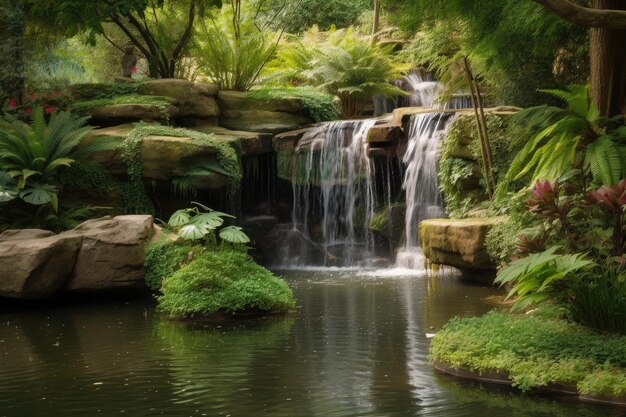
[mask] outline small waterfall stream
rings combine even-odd
[[[286,245],[286,267],[298,267],[318,265],[331,266],[366,266],[373,249],[373,240],[368,226],[375,209],[372,165],[365,151],[367,133],[377,120],[369,119],[354,121],[342,121],[323,123],[305,134],[296,148],[296,166],[293,181],[293,226],[291,236]]]
[[[412,116],[409,127],[409,138],[408,145],[402,160],[406,167],[403,184],[406,195],[405,230],[405,245],[398,253],[396,259],[396,266],[401,268],[416,269],[423,265],[423,259],[418,239],[418,230],[419,222],[428,218],[442,217],[445,213],[441,194],[438,185],[437,162],[440,140],[446,131],[450,114],[446,113],[427,113]]]

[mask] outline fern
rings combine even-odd
[[[512,124],[525,124],[529,129],[540,131],[527,142],[514,159],[503,181],[500,185],[497,194],[501,197],[511,182],[529,176],[531,185],[537,180],[557,180],[573,168],[583,166],[592,176],[596,183],[610,185],[616,183],[626,174],[624,162],[626,130],[623,126],[608,132],[606,119],[600,117],[598,109],[590,100],[588,86],[572,85],[566,90],[540,90],[563,100],[567,105],[566,109],[548,106],[540,106],[527,109],[514,116],[511,120]]]

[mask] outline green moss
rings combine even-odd
[[[271,272],[255,263],[245,252],[229,249],[211,249],[203,252],[195,257],[193,261],[163,281],[162,290],[163,294],[159,299],[159,308],[174,317],[190,317],[224,311],[233,313],[250,309],[285,312],[293,308],[295,303],[292,292],[284,281],[274,276]]]
[[[484,174],[481,167],[482,161],[480,141],[478,130],[474,116],[468,115],[460,115],[451,123],[448,131],[442,142],[439,163],[439,176],[440,186],[445,198],[447,210],[453,218],[460,218],[468,216],[468,212],[476,208],[478,204],[488,199],[485,183]],[[489,137],[494,159],[494,170],[496,178],[505,174],[516,152],[509,139],[512,134],[523,134],[508,128],[508,116],[486,113],[486,120]]]
[[[190,244],[173,242],[164,237],[154,242],[151,242],[146,245],[144,263],[145,280],[148,287],[155,291],[160,290],[163,280],[172,275],[182,267],[190,258],[193,259],[193,255],[198,249]]]
[[[267,100],[287,98],[295,98],[301,101],[309,116],[317,122],[336,120],[341,117],[341,110],[338,103],[335,100],[334,96],[320,91],[312,87],[265,87],[253,90],[248,93],[249,97],[262,100]]]
[[[479,318],[456,318],[447,323],[432,341],[430,353],[431,360],[456,367],[480,371],[496,370],[508,374],[514,385],[523,390],[527,390],[552,384],[573,384],[584,394],[619,396],[626,395],[626,336],[601,334],[559,318],[554,312],[517,315],[493,311]]]
[[[92,109],[110,105],[133,104],[151,105],[158,107],[161,114],[165,120],[169,120],[170,115],[168,112],[168,108],[175,100],[169,97],[165,97],[145,95],[132,94],[128,95],[124,95],[107,98],[101,98],[85,101],[76,102],[71,105],[71,109],[75,112],[83,114],[87,113]]]
[[[222,171],[228,178],[229,190],[234,193],[238,189],[242,176],[242,172],[239,159],[238,150],[233,142],[216,139],[214,135],[182,128],[177,128],[155,124],[147,124],[140,121],[127,136],[123,145],[123,159],[128,168],[129,183],[124,192],[126,211],[130,213],[151,213],[152,209],[145,191],[140,153],[141,142],[147,136],[153,135],[160,136],[183,137],[189,138],[194,143],[200,146],[212,147],[217,150],[217,161],[221,167]],[[197,166],[190,166],[190,171],[197,170]]]

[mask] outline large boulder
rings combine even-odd
[[[232,130],[239,131],[270,133],[275,134],[294,130],[314,123],[313,119],[309,117],[301,100],[297,98],[285,98],[266,100],[250,97],[246,92],[222,91],[220,95],[220,104],[221,110],[220,125]]]
[[[0,296],[23,299],[43,299],[51,297],[61,287],[72,272],[77,254],[81,246],[82,236],[78,235],[55,235],[51,232],[35,229],[17,231],[9,230],[0,235]]]
[[[138,289],[145,288],[143,267],[144,261],[144,244],[151,237],[153,230],[153,216],[141,215],[127,215],[112,218],[108,216],[102,218],[87,221],[71,231],[64,233],[58,236],[81,236],[82,242],[73,271],[69,279],[64,286],[65,290],[75,292],[91,292],[124,289]]]
[[[179,111],[177,117],[181,118],[202,119],[213,119],[216,121],[220,114],[220,110],[217,103],[218,89],[216,85],[203,83],[195,83],[190,81],[178,79],[157,79],[143,83],[139,88],[140,94],[163,96],[171,97],[177,100]]]
[[[424,255],[431,262],[435,264],[448,265],[462,269],[479,270],[494,270],[496,266],[489,257],[485,244],[486,235],[494,225],[504,221],[504,217],[494,217],[490,218],[452,219],[432,219],[421,222],[419,230],[420,239]]]

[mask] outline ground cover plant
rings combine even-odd
[[[525,391],[557,384],[575,387],[583,395],[611,398],[619,398],[626,395],[626,336],[599,334],[582,326],[570,323],[558,317],[558,313],[552,308],[530,314],[512,314],[493,311],[481,317],[473,318],[455,318],[443,327],[433,339],[430,354],[432,360],[459,368],[482,372],[496,370],[511,380],[515,386]]]

